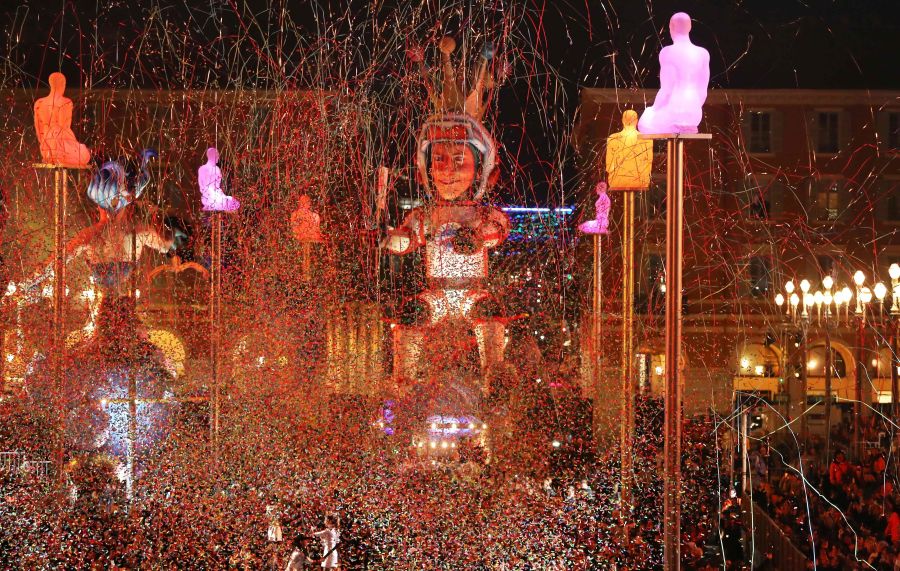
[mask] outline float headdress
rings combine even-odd
[[[497,145],[481,122],[486,108],[485,102],[496,84],[488,69],[495,52],[492,43],[486,43],[482,51],[482,57],[477,69],[471,91],[465,97],[465,69],[457,70],[449,57],[456,48],[456,41],[446,36],[438,43],[442,56],[442,79],[439,86],[425,68],[421,52],[413,52],[413,58],[419,63],[426,78],[429,96],[434,112],[422,126],[417,139],[417,163],[419,176],[427,194],[432,195],[431,181],[428,169],[431,144],[442,142],[465,143],[479,154],[480,171],[476,184],[474,199],[479,201],[493,181],[490,176],[496,165]]]

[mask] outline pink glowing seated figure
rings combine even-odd
[[[320,216],[311,210],[311,200],[308,195],[302,194],[299,199],[299,206],[291,215],[290,220],[293,233],[296,239],[302,243],[320,243],[322,240],[320,229]]]
[[[673,44],[662,49],[659,56],[660,66],[660,87],[653,105],[646,108],[639,121],[638,130],[645,134],[662,134],[673,133],[684,134],[697,133],[699,124],[702,119],[702,108],[707,96],[710,73],[709,68],[710,57],[707,50],[691,43],[689,33],[691,29],[691,19],[686,13],[678,12],[671,17],[669,27],[673,40]]]
[[[219,157],[217,148],[211,147],[207,151],[207,162],[198,169],[198,178],[201,195],[202,211],[213,211],[234,212],[238,210],[241,203],[233,197],[225,194],[221,188],[222,174],[217,164]]]
[[[585,234],[599,234],[603,235],[608,233],[609,213],[611,202],[607,192],[607,182],[600,181],[595,188],[595,192],[599,195],[595,205],[595,220],[590,220],[579,225],[578,229]]]
[[[87,165],[91,157],[89,149],[77,140],[71,128],[74,105],[71,99],[64,96],[66,78],[62,73],[56,72],[49,76],[50,94],[37,100],[34,105],[34,122],[43,162],[48,164],[77,167],[83,167]]]

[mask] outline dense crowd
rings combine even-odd
[[[836,450],[826,463],[826,452],[820,440],[813,440],[798,461],[791,461],[778,451],[761,444],[750,456],[751,479],[754,501],[763,507],[794,545],[801,549],[808,557],[810,567],[826,571],[869,569],[892,571],[900,570],[900,515],[897,510],[900,500],[894,485],[896,475],[890,470],[885,451],[878,440],[874,420],[870,418],[864,429],[872,445],[863,447],[857,461],[848,460],[848,453],[840,449],[849,445],[851,433],[849,426],[842,424],[835,429],[831,440]]]
[[[479,569],[532,570],[616,568],[633,570],[658,568],[661,555],[660,536],[661,485],[654,468],[659,462],[658,438],[640,434],[636,442],[635,523],[622,527],[618,510],[619,457],[614,449],[585,463],[557,466],[541,476],[500,469],[473,445],[449,462],[437,462],[367,426],[351,430],[339,422],[316,427],[294,417],[272,414],[279,422],[237,422],[249,410],[232,410],[235,439],[223,434],[220,478],[212,478],[205,431],[196,431],[197,418],[183,413],[173,431],[141,465],[132,502],[126,501],[111,461],[93,456],[70,470],[66,496],[52,495],[33,483],[6,480],[0,511],[0,567],[96,569],[283,569],[290,555],[292,538],[320,529],[324,513],[339,513],[342,523],[339,555],[344,569]],[[703,548],[717,542],[718,479],[709,424],[695,421],[686,426],[684,552],[691,569],[722,568],[721,557]],[[271,542],[267,531],[277,519],[285,541]]]

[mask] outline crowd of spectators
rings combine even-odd
[[[222,437],[220,477],[212,477],[206,431],[196,431],[197,418],[183,413],[171,433],[140,466],[132,500],[125,499],[125,487],[115,475],[115,459],[92,457],[69,469],[65,493],[14,479],[4,481],[0,517],[0,567],[96,569],[283,569],[291,553],[291,539],[320,528],[325,513],[340,513],[342,527],[339,554],[344,569],[480,569],[533,570],[614,568],[620,570],[658,569],[661,561],[661,482],[655,474],[660,461],[660,442],[650,429],[636,441],[635,519],[623,527],[618,509],[619,456],[614,448],[584,464],[558,468],[543,477],[517,474],[492,464],[483,453],[436,463],[367,426],[349,428],[341,421],[314,427],[288,415],[270,414],[264,422],[245,421],[256,416],[243,405],[224,417],[235,425]],[[715,443],[709,422],[691,422],[686,425],[683,543],[686,563],[697,569],[722,568],[721,554],[713,555],[705,546],[719,542],[716,536],[720,485],[715,467]],[[285,541],[274,543],[266,536],[273,512],[278,517]]]
[[[888,458],[889,444],[878,438],[873,417],[862,427],[866,436],[858,458],[853,460],[849,444],[852,432],[847,423],[837,426],[831,436],[832,449],[830,455],[821,440],[813,439],[798,458],[792,459],[788,454],[765,444],[758,445],[749,456],[750,477],[753,500],[764,509],[787,538],[807,556],[809,567],[827,571],[870,569],[892,571],[900,570],[900,515],[897,510],[900,498],[895,489],[896,474],[889,469]]]

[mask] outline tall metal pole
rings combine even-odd
[[[219,460],[220,356],[221,328],[221,281],[222,213],[217,211],[212,213],[211,235],[210,304],[210,367],[211,371],[210,404],[210,437],[214,474],[218,474]]]
[[[630,518],[632,505],[633,463],[632,441],[634,426],[634,304],[634,210],[635,206],[634,193],[626,190],[623,194],[624,201],[623,212],[623,269],[621,370],[620,437],[621,468],[620,481],[620,512],[623,523]]]
[[[809,359],[808,336],[808,331],[809,323],[807,318],[801,318],[800,329],[801,340],[800,363],[800,395],[801,401],[799,405],[796,409],[800,419],[799,426],[801,446],[805,446],[808,436],[808,424],[805,412],[808,400],[808,363]]]
[[[681,475],[682,383],[680,366],[681,356],[682,322],[683,212],[684,204],[684,141],[676,136],[667,139],[667,174],[666,315],[665,411],[664,452],[664,570],[669,571],[680,571]]]
[[[592,326],[592,377],[594,389],[594,436],[599,453],[600,447],[600,402],[602,393],[601,389],[600,352],[601,311],[602,307],[602,267],[601,263],[602,243],[602,235],[594,234],[593,266],[594,272],[593,288],[594,292],[593,299]]]
[[[54,183],[54,248],[53,321],[52,332],[53,354],[53,379],[56,398],[59,427],[56,445],[54,449],[54,466],[56,470],[58,484],[62,485],[65,439],[65,412],[63,402],[65,348],[64,330],[66,277],[65,272],[66,202],[66,171],[64,167],[57,166],[52,168]]]
[[[830,462],[831,454],[831,412],[832,390],[832,372],[833,360],[829,326],[827,322],[824,331],[825,357],[825,399],[824,403],[825,431],[825,463]]]
[[[856,372],[855,395],[853,422],[853,432],[852,455],[854,460],[859,460],[861,456],[862,429],[861,424],[863,387],[863,381],[865,374],[865,368],[863,352],[863,348],[865,333],[864,329],[865,325],[865,315],[864,310],[858,317],[858,329],[856,355]]]
[[[898,354],[898,336],[900,336],[900,319],[896,316],[892,316],[893,320],[891,332],[891,361],[890,365],[891,375],[891,421],[896,423],[898,416],[898,390],[900,390],[898,379],[900,376],[900,354]]]

